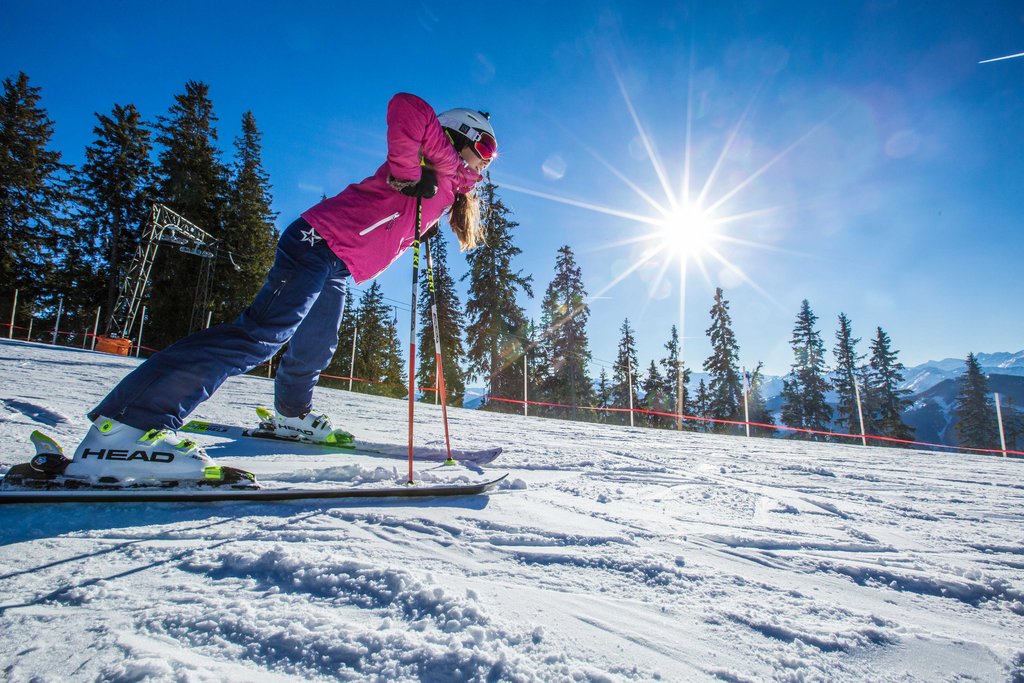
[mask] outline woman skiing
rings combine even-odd
[[[349,274],[358,284],[378,276],[414,242],[417,203],[422,202],[422,224],[430,235],[444,212],[464,251],[483,243],[478,201],[472,190],[498,149],[488,115],[471,109],[454,109],[437,115],[422,98],[400,92],[390,100],[387,111],[387,159],[375,174],[308,209],[281,234],[273,267],[251,305],[233,322],[212,327],[180,340],[146,361],[126,377],[88,414],[93,425],[62,473],[67,477],[94,481],[107,477],[118,480],[205,481],[212,484],[233,483],[200,446],[175,434],[189,414],[230,376],[241,374],[270,359],[287,342],[275,381],[275,411],[261,410],[262,428],[323,443],[352,437],[333,430],[329,417],[312,412],[313,387],[335,352]]]

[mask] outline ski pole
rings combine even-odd
[[[415,365],[417,302],[419,271],[419,246],[421,234],[422,218],[422,198],[417,198],[413,247],[413,264],[410,337],[408,428],[408,483],[412,484],[414,480],[413,469],[414,425],[414,411],[416,382],[415,375]]]
[[[443,374],[443,366],[441,344],[439,333],[437,298],[433,273],[433,267],[429,239],[424,243],[426,255],[428,279],[428,287],[431,298],[431,310],[433,333],[435,343],[436,387],[440,395],[447,453],[447,459],[444,464],[449,465],[456,464],[452,454],[446,406],[446,392]]]

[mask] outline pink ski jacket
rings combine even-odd
[[[454,202],[456,193],[467,193],[482,177],[467,166],[445,134],[433,109],[422,98],[406,93],[399,93],[387,104],[387,160],[374,175],[347,187],[340,194],[322,201],[301,214],[346,265],[357,284],[375,278],[414,243],[417,199],[402,194],[389,184],[389,176],[401,181],[418,181],[421,174],[421,158],[436,171],[438,183],[437,195],[423,201],[422,232],[426,232]]]

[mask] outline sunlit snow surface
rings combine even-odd
[[[506,486],[486,497],[410,501],[27,506],[0,508],[0,677],[9,681],[624,680],[723,681],[1024,681],[1024,462],[982,457],[675,433],[453,410],[449,412],[456,447],[505,446],[506,452],[487,470],[511,472]],[[137,361],[76,350],[4,341],[0,346],[0,471],[29,457],[28,432],[42,428],[72,449],[87,427],[83,414]],[[252,470],[267,482],[325,479],[371,485],[404,477],[404,462],[312,452],[292,456],[276,444],[204,440],[220,461]],[[402,443],[407,430],[405,402],[319,389],[316,404],[366,441]],[[271,405],[271,383],[246,376],[229,381],[195,416],[222,422],[251,422],[255,405]],[[437,407],[417,407],[420,443],[440,446],[443,434]]]

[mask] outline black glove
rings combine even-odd
[[[426,167],[422,167],[420,180],[418,182],[407,184],[398,188],[401,193],[407,196],[421,198],[430,198],[436,195],[438,188],[436,173],[432,170]]]

